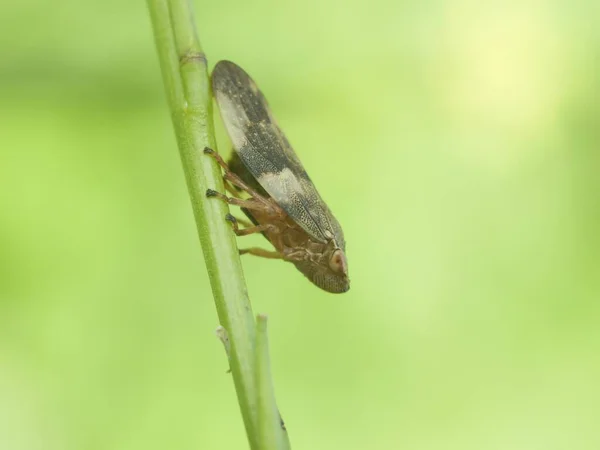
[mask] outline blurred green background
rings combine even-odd
[[[199,33],[211,67],[221,58],[236,61],[255,78],[320,191],[344,227],[352,281],[351,292],[337,297],[318,290],[289,264],[248,258],[243,261],[254,311],[269,313],[272,362],[278,401],[295,449],[527,450],[600,449],[600,147],[600,34],[598,1],[555,2],[397,1],[225,1],[195,3]],[[0,446],[1,450],[126,449],[247,449],[243,426],[223,349],[213,333],[218,324],[176,148],[145,3],[112,0],[85,4],[71,0],[51,4],[41,1],[1,3],[0,116]]]

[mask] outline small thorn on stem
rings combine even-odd
[[[228,334],[226,329],[219,325],[215,331],[215,333],[219,340],[223,343],[226,353],[228,360],[230,360],[230,353],[231,347]],[[228,373],[232,372],[230,368],[227,372]]]

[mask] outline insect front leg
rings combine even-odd
[[[240,190],[235,188],[235,187],[231,182],[227,180],[227,177],[223,176],[225,190],[231,194],[233,196],[237,198],[243,198]]]

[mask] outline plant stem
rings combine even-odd
[[[255,357],[255,375],[257,399],[257,432],[261,449],[286,450],[290,449],[289,439],[277,406],[274,391],[270,369],[270,365],[267,330],[267,317],[263,315],[258,315],[256,319],[256,326],[257,330],[256,334]]]
[[[224,192],[220,168],[211,158],[203,153],[205,146],[216,150],[212,114],[212,99],[206,59],[196,34],[191,5],[188,0],[148,0],[149,7],[164,83],[185,175],[220,323],[226,330],[230,343],[230,366],[251,449],[259,449],[256,432],[256,399],[254,373],[255,322],[244,279],[235,238],[225,218],[227,207],[223,202],[206,198],[205,193],[208,188]]]

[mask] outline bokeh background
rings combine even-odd
[[[249,258],[243,262],[254,311],[269,313],[272,362],[279,405],[295,449],[527,450],[600,449],[600,96],[600,5],[597,1],[354,1],[257,2],[225,0],[194,2],[200,36],[212,67],[219,58],[235,60],[256,79],[318,188],[345,228],[352,283],[349,293],[335,297],[313,287],[290,264]],[[35,1],[1,3],[0,116],[0,446],[1,450],[244,449],[247,443],[224,352],[213,332],[218,323],[175,144],[145,2]]]

